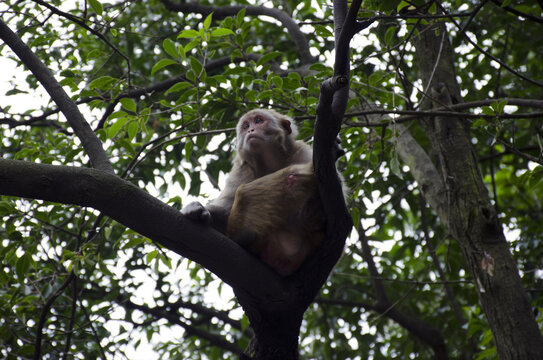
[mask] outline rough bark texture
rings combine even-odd
[[[460,244],[477,289],[481,303],[493,333],[500,359],[541,359],[543,355],[543,339],[534,317],[515,263],[482,179],[471,143],[467,125],[463,119],[435,117],[421,122],[431,143],[446,191],[447,206],[434,209],[447,225],[451,234]],[[461,101],[460,92],[456,79],[452,62],[452,50],[443,24],[437,24],[420,29],[420,35],[415,43],[422,78],[426,93],[430,95],[433,106],[441,106]],[[493,271],[486,265],[494,263]]]

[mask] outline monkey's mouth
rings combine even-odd
[[[255,135],[248,135],[246,139],[246,142],[249,142],[253,140],[263,141],[263,138],[259,137],[261,136]]]

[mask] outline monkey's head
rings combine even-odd
[[[256,109],[248,112],[241,117],[236,127],[237,141],[237,152],[246,158],[256,151],[264,151],[269,152],[280,151],[288,155],[292,150],[298,132],[296,126],[291,118],[272,110]]]

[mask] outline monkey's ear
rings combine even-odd
[[[281,125],[285,130],[288,136],[289,135],[292,133],[291,125],[291,122],[289,120],[285,119],[281,119],[280,121]]]

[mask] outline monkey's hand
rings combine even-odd
[[[333,151],[335,151],[335,157],[336,161],[338,159],[345,154],[345,150],[341,147],[341,139],[337,136],[333,147]]]
[[[181,213],[188,218],[192,220],[201,222],[209,226],[212,222],[212,216],[209,210],[200,203],[198,202],[191,202],[181,210]]]

